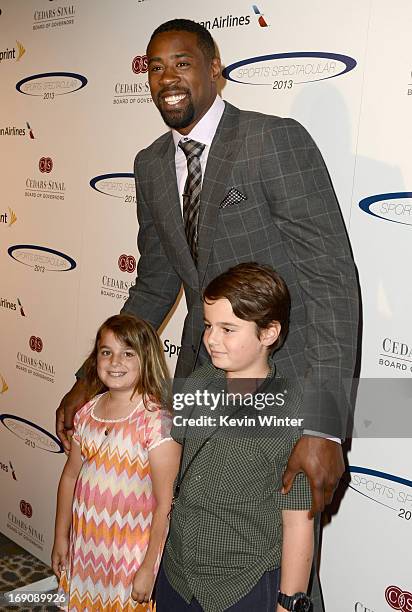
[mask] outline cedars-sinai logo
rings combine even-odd
[[[58,96],[73,93],[83,88],[87,85],[88,81],[86,77],[82,75],[70,72],[51,72],[49,73],[43,73],[29,76],[19,81],[16,85],[17,91],[26,95],[36,96],[40,96],[44,99],[51,100]]]
[[[391,585],[386,588],[385,593],[385,597],[387,602],[391,608],[404,612],[410,612],[412,609],[412,593],[408,591],[402,591],[398,586]]]
[[[123,254],[119,256],[118,260],[118,264],[119,268],[122,272],[133,273],[136,269],[136,260],[134,256],[132,255]]]
[[[45,173],[50,173],[53,168],[53,162],[51,158],[49,157],[41,157],[38,165],[40,172]]]
[[[138,55],[133,58],[132,63],[132,69],[133,73],[138,74],[143,74],[148,72],[148,60],[147,55],[140,56]]]
[[[316,82],[338,77],[348,73],[356,67],[357,63],[355,59],[349,56],[334,53],[322,52],[300,51],[302,52],[294,52],[271,54],[244,59],[227,66],[223,72],[223,78],[241,84],[271,86],[273,90],[287,90],[297,85]]]
[[[31,505],[30,503],[25,501],[26,500],[21,500],[19,506],[21,512],[25,517],[30,518],[31,518],[33,514],[33,510]]]
[[[372,195],[363,199],[358,203],[361,210],[370,215],[380,219],[400,224],[408,225],[412,225],[412,192],[397,192],[393,193],[388,193]]]
[[[29,340],[29,346],[32,351],[38,352],[40,353],[43,349],[43,342],[41,338],[36,336],[31,336]]]

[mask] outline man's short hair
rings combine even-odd
[[[240,319],[255,322],[258,334],[262,330],[268,328],[273,321],[278,321],[282,327],[278,338],[271,348],[276,350],[283,344],[289,328],[290,296],[286,283],[278,273],[270,267],[251,262],[252,263],[243,263],[229,269],[210,282],[204,291],[203,298],[206,303],[213,302],[223,298],[229,299],[234,313]]]
[[[198,45],[207,60],[211,60],[217,56],[214,42],[212,37],[208,30],[204,26],[197,22],[186,19],[173,19],[162,24],[155,29],[151,36],[149,43],[151,42],[156,35],[164,32],[179,31],[191,32],[197,35]]]

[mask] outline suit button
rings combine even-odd
[[[195,352],[196,352],[196,349],[195,345],[192,345],[192,351]]]

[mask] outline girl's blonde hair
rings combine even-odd
[[[162,344],[158,335],[149,323],[130,314],[119,314],[109,318],[99,327],[96,337],[94,348],[84,364],[85,374],[85,382],[88,388],[88,392],[91,397],[106,390],[105,386],[100,380],[97,374],[97,357],[101,338],[104,331],[108,330],[112,331],[118,341],[134,350],[139,358],[140,366],[140,374],[132,394],[137,392],[142,395],[145,407],[147,410],[149,401],[160,403],[162,407],[170,410],[170,377],[166,363]]]

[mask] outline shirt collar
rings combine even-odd
[[[225,104],[221,97],[217,95],[212,105],[206,113],[194,127],[188,135],[183,136],[176,130],[172,129],[172,134],[175,147],[177,149],[179,142],[183,139],[191,139],[204,144],[210,146],[214,137],[225,108]]]
[[[276,377],[277,373],[273,354],[271,354],[268,359],[269,371],[267,375],[260,385],[258,390],[261,390],[262,385],[266,386],[272,379]],[[208,374],[212,375],[215,380],[226,380],[226,375],[224,370],[218,368],[212,364],[209,360],[206,364]]]

